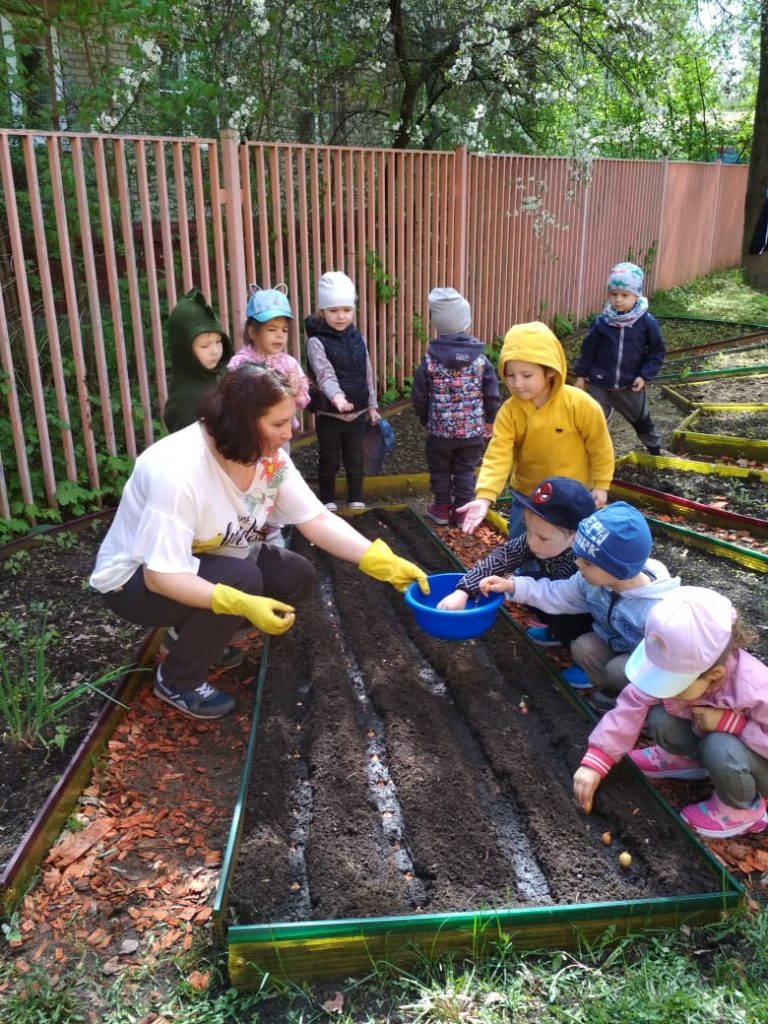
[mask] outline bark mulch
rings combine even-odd
[[[88,951],[98,956],[102,974],[109,975],[157,964],[161,958],[189,950],[208,922],[243,762],[254,684],[262,640],[256,634],[247,646],[248,658],[236,675],[232,672],[220,676],[216,684],[236,696],[236,712],[216,722],[195,721],[154,698],[149,686],[138,695],[114,734],[72,818],[43,862],[39,883],[30,890],[19,905],[18,922],[8,939],[22,974],[34,964],[47,964],[53,983]],[[193,970],[187,980],[200,987],[206,980]]]

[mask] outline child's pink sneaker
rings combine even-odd
[[[426,509],[426,516],[439,525],[448,525],[450,521],[450,516],[451,512],[450,507],[447,503],[442,503],[436,502],[429,505]]]
[[[674,778],[678,779],[697,780],[708,777],[708,771],[698,762],[685,756],[673,754],[658,746],[634,749],[628,755],[631,760],[643,773],[650,780]]]
[[[737,808],[724,804],[715,793],[709,800],[684,807],[681,812],[682,819],[700,835],[713,838],[725,838],[763,831],[768,825],[768,817],[765,800],[759,793],[749,808]]]

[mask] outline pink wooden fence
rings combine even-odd
[[[648,266],[650,292],[738,263],[747,168],[713,164],[599,160],[588,165],[560,158],[265,144],[241,144],[227,131],[218,139],[127,137],[0,131],[0,358],[3,414],[0,418],[0,515],[35,517],[35,510],[72,504],[72,488],[103,489],[111,501],[110,481],[161,432],[159,417],[167,392],[163,334],[169,309],[194,284],[208,296],[236,343],[240,341],[248,285],[286,282],[298,320],[289,345],[301,357],[302,319],[312,310],[315,280],[326,269],[345,269],[358,283],[360,325],[369,341],[379,387],[407,385],[428,335],[427,294],[432,285],[454,285],[466,294],[474,309],[474,332],[489,342],[516,322],[565,315],[581,317],[601,307],[609,264],[629,257]]]

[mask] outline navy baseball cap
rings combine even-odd
[[[581,521],[596,511],[595,503],[591,493],[584,485],[574,479],[558,476],[552,476],[542,481],[528,497],[516,491],[513,500],[551,524],[570,531],[576,531]]]

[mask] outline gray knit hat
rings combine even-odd
[[[471,309],[469,304],[458,291],[452,288],[433,288],[428,297],[430,318],[438,334],[442,335],[459,333],[467,330],[471,322]]]

